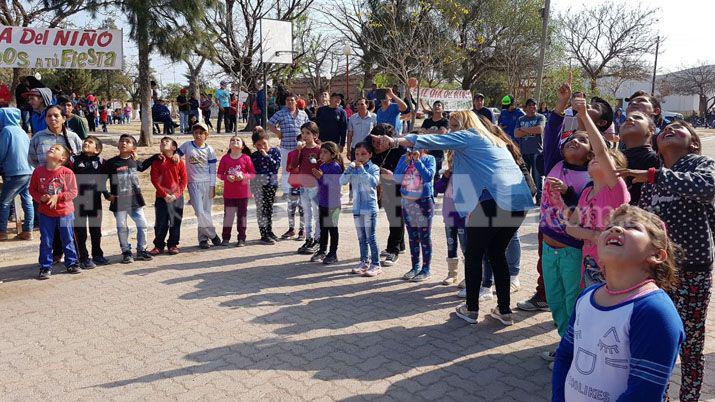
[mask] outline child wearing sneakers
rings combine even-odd
[[[415,151],[409,150],[401,157],[394,172],[395,182],[401,183],[402,204],[403,214],[409,239],[412,268],[402,276],[405,281],[421,282],[431,276],[430,270],[432,247],[431,236],[432,220],[434,213],[434,203],[433,184],[436,163],[434,156],[427,154],[427,150]],[[422,258],[422,264],[420,267],[420,251]]]
[[[374,164],[370,160],[374,152],[371,144],[367,142],[361,142],[356,145],[354,161],[346,168],[340,178],[340,185],[351,184],[353,193],[353,214],[358,236],[360,251],[360,262],[357,267],[353,268],[352,273],[372,277],[382,273],[378,248],[375,233],[378,207],[377,194],[377,189],[380,179],[380,168]]]
[[[256,213],[262,243],[275,245],[275,241],[270,236],[273,232],[272,228],[273,206],[278,183],[277,175],[281,162],[281,157],[280,150],[276,148],[270,148],[268,144],[269,135],[259,126],[253,129],[252,141],[256,150],[251,156],[255,173],[254,179],[250,181],[250,188],[253,195],[256,206]]]
[[[339,182],[340,176],[344,170],[342,156],[336,143],[329,141],[321,144],[320,158],[321,166],[317,169],[313,169],[313,175],[318,181],[318,199],[321,231],[320,238],[320,249],[311,257],[312,262],[322,261],[326,265],[337,263],[338,233],[338,221],[341,209],[341,186]],[[328,237],[330,241],[330,249],[327,255],[325,253],[328,246]]]
[[[296,167],[292,169],[287,168],[297,164],[297,159],[300,154],[298,148],[287,153],[287,167],[286,172],[289,176],[288,179],[288,184],[290,187],[290,191],[287,197],[288,221],[289,226],[288,231],[281,236],[281,239],[286,240],[295,236],[295,241],[300,241],[305,240],[305,216],[303,207],[300,200],[301,188],[299,177],[299,169]],[[297,237],[295,231],[295,222],[296,212],[299,216],[299,229]],[[298,147],[302,147],[304,143],[300,140],[301,136],[300,133],[296,138]]]
[[[52,246],[56,230],[59,230],[62,245],[65,257],[65,266],[68,273],[76,274],[81,272],[78,262],[73,239],[74,208],[72,200],[78,195],[74,173],[69,168],[63,167],[70,155],[68,149],[61,145],[55,144],[50,147],[46,154],[46,162],[44,166],[38,166],[33,172],[30,183],[29,190],[32,197],[38,204],[39,221],[41,234],[39,260],[40,268],[39,279],[49,279],[51,275],[51,268],[53,263]]]
[[[147,224],[144,212],[145,201],[140,189],[138,173],[146,169],[149,165],[133,159],[138,141],[132,136],[124,133],[119,139],[117,146],[120,154],[106,161],[103,172],[108,177],[110,184],[110,191],[106,196],[110,201],[110,209],[114,214],[116,222],[117,233],[122,253],[122,263],[132,263],[135,259],[132,255],[129,239],[128,217],[135,222],[137,230],[136,261],[147,261],[152,259],[151,255],[146,251]]]
[[[317,141],[319,136],[319,127],[313,122],[307,122],[301,128],[301,136],[302,146],[296,147],[297,157],[293,160],[288,160],[287,169],[296,171],[294,180],[294,173],[291,172],[291,183],[299,184],[301,188],[300,197],[304,212],[305,217],[306,237],[306,242],[296,251],[300,254],[313,254],[319,247],[320,226],[319,222],[318,199],[318,185],[317,181],[313,175],[311,170],[319,168],[319,156],[321,148]]]
[[[187,167],[188,187],[190,199],[190,203],[194,209],[197,218],[199,247],[206,250],[211,247],[210,241],[215,247],[221,245],[221,239],[216,233],[212,218],[212,210],[217,174],[217,159],[214,149],[205,142],[209,135],[207,126],[203,123],[197,123],[192,128],[193,141],[187,141],[178,148],[178,155],[184,159]]]
[[[237,220],[238,236],[236,247],[245,247],[246,237],[246,227],[248,202],[251,196],[249,184],[255,173],[254,166],[250,156],[250,150],[238,135],[231,137],[229,146],[230,151],[220,159],[218,170],[218,177],[224,181],[224,215],[222,235],[222,245],[227,246],[230,241],[234,218]]]
[[[155,229],[154,247],[149,253],[153,255],[163,254],[165,246],[167,248],[167,254],[174,255],[179,253],[180,230],[183,216],[184,201],[183,194],[187,186],[187,171],[183,160],[176,161],[174,157],[178,148],[177,142],[170,137],[163,137],[160,142],[160,151],[164,158],[156,158],[151,165],[151,181],[156,190],[155,211]],[[169,236],[166,241],[167,232]]]
[[[77,249],[79,256],[80,265],[82,269],[94,269],[96,264],[105,265],[110,262],[104,257],[101,247],[102,202],[101,196],[106,194],[106,177],[101,176],[105,161],[99,156],[103,148],[101,140],[94,136],[89,136],[83,141],[81,154],[70,157],[70,167],[75,175],[78,189],[78,196],[74,201],[75,218],[74,231]],[[88,230],[91,240],[91,259],[86,245],[87,237]]]

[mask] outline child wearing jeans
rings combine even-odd
[[[381,274],[380,258],[375,233],[378,207],[377,194],[377,189],[380,179],[380,168],[370,161],[373,154],[373,146],[367,142],[361,142],[356,145],[354,161],[346,168],[340,178],[340,185],[351,184],[353,193],[353,213],[360,249],[360,260],[359,265],[352,269],[352,273],[372,277]]]
[[[256,150],[251,156],[255,173],[255,178],[250,181],[250,187],[253,194],[256,206],[257,221],[259,226],[261,241],[266,244],[275,244],[275,241],[270,236],[273,232],[272,228],[273,206],[278,183],[277,174],[281,164],[281,157],[280,150],[276,148],[269,148],[268,142],[269,136],[260,126],[253,129],[252,137],[252,141]]]
[[[197,123],[192,128],[193,141],[187,141],[178,148],[178,155],[184,159],[187,167],[188,186],[190,202],[197,216],[199,248],[206,249],[211,247],[210,241],[215,247],[221,245],[221,239],[216,233],[212,218],[213,197],[215,197],[216,171],[217,158],[213,148],[206,143],[209,134],[208,129],[204,123]]]
[[[606,229],[596,237],[599,260],[608,274],[605,278],[606,283],[592,286],[581,292],[567,328],[558,347],[552,377],[552,401],[614,400],[623,401],[662,401],[666,399],[666,391],[680,347],[685,337],[683,324],[667,292],[673,290],[676,277],[673,242],[668,238],[665,223],[653,214],[629,205],[623,205],[614,212]]]
[[[297,211],[299,216],[299,231],[295,239],[297,241],[305,240],[305,216],[300,196],[302,191],[301,187],[302,183],[298,162],[300,155],[300,149],[291,150],[287,155],[286,168],[285,172],[288,176],[287,184],[291,187],[287,198],[288,220],[289,228],[287,232],[282,235],[281,239],[287,240],[295,235],[295,217]],[[297,143],[298,147],[302,147],[304,143],[300,139],[301,135],[297,135]]]
[[[136,140],[132,135],[122,134],[119,139],[117,146],[120,154],[106,161],[103,173],[110,179],[110,191],[107,197],[110,201],[110,210],[114,213],[117,229],[117,233],[122,253],[122,263],[131,263],[136,259],[132,256],[131,245],[128,240],[129,235],[128,220],[129,216],[136,223],[137,231],[136,260],[143,261],[151,260],[152,256],[146,251],[146,232],[147,224],[143,208],[145,203],[139,184],[138,172],[143,171],[149,166],[148,162],[142,163],[133,159],[137,144]]]
[[[239,135],[230,138],[229,152],[220,159],[217,176],[224,181],[224,215],[222,237],[222,245],[227,246],[230,241],[234,218],[237,222],[238,236],[236,247],[244,247],[246,243],[246,229],[248,200],[251,196],[249,185],[250,181],[255,174],[254,166],[250,156],[250,150]]]
[[[319,169],[313,169],[313,175],[318,181],[318,199],[321,231],[320,240],[320,249],[311,257],[312,262],[322,261],[326,265],[337,263],[338,233],[338,221],[341,209],[341,186],[339,180],[344,170],[342,156],[336,143],[328,141],[321,145],[320,158],[321,164]],[[325,254],[328,246],[328,237],[330,241],[330,248],[328,254]]]
[[[160,142],[160,149],[163,159],[156,158],[151,165],[151,181],[156,190],[155,213],[155,237],[153,242],[155,247],[149,253],[153,255],[158,255],[164,252],[165,246],[169,255],[175,255],[179,253],[180,230],[183,216],[184,201],[183,194],[187,186],[187,174],[185,165],[183,160],[173,160],[179,145],[170,137],[163,137]],[[167,232],[169,236],[166,241]]]
[[[395,181],[401,184],[402,206],[410,247],[412,269],[403,275],[404,280],[420,282],[431,276],[430,268],[432,248],[431,237],[431,228],[434,211],[434,202],[433,183],[436,164],[434,156],[427,154],[427,150],[413,151],[409,150],[400,159],[394,173]],[[422,254],[422,264],[420,268],[420,249]]]
[[[76,178],[78,190],[78,197],[74,200],[75,206],[75,214],[74,231],[77,249],[79,256],[81,269],[95,269],[96,264],[105,265],[109,263],[104,256],[101,246],[102,203],[101,196],[106,193],[106,178],[102,176],[102,171],[105,161],[99,156],[103,148],[101,140],[94,136],[89,136],[83,141],[81,154],[70,157],[70,165]],[[91,260],[86,244],[88,230],[91,240]]]
[[[39,260],[40,268],[39,279],[50,279],[53,261],[52,248],[55,232],[58,228],[65,257],[65,266],[68,273],[76,274],[81,272],[78,262],[73,240],[74,207],[72,201],[77,195],[77,188],[74,174],[70,169],[63,166],[69,158],[69,151],[63,145],[55,144],[50,147],[46,155],[46,164],[35,169],[31,178],[29,190],[32,197],[38,204],[38,208],[41,238]]]
[[[317,169],[319,165],[320,144],[318,146],[319,128],[314,122],[307,122],[301,128],[301,138],[302,146],[296,148],[298,154],[295,160],[287,164],[287,169],[292,170],[296,170],[296,179],[295,183],[299,184],[301,188],[301,202],[304,211],[305,221],[306,242],[298,249],[298,254],[313,254],[318,248],[320,231],[318,204],[318,186],[317,181],[312,173],[313,169]]]

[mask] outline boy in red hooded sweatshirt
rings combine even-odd
[[[51,275],[51,269],[53,261],[52,248],[56,228],[58,227],[65,256],[64,262],[67,272],[76,274],[81,272],[73,240],[74,214],[73,200],[77,195],[77,187],[74,173],[68,168],[64,166],[70,155],[68,149],[58,143],[51,146],[47,152],[46,164],[35,169],[32,175],[29,188],[30,195],[38,204],[40,231],[41,235],[39,261],[40,266],[39,279],[49,279]]]

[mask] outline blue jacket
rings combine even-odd
[[[378,166],[368,161],[366,164],[358,168],[353,167],[349,165],[340,177],[340,185],[344,185],[350,183],[353,187],[353,215],[364,215],[377,213],[378,209],[377,189],[380,179],[380,170]]]
[[[408,135],[404,137],[414,144],[414,149],[433,149],[450,150],[454,152],[452,180],[454,192],[453,196],[455,208],[462,218],[468,216],[477,205],[484,190],[491,195],[501,209],[509,211],[525,211],[534,207],[533,198],[523,174],[506,147],[498,147],[492,144],[489,140],[472,129],[468,129],[440,135]]]
[[[419,160],[410,163],[406,163],[406,155],[403,155],[398,162],[394,172],[394,178],[396,183],[402,183],[404,176],[404,174],[411,163],[414,163],[415,168],[420,175],[423,183],[422,193],[418,198],[426,198],[434,196],[433,182],[436,169],[436,159],[431,155],[422,155]],[[405,197],[409,197],[416,198],[403,186],[401,186],[401,194]]]
[[[16,108],[0,108],[0,171],[3,177],[26,175],[32,174],[33,170],[28,161],[28,156],[30,144],[30,140],[28,135],[20,126],[21,111]]]

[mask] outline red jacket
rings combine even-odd
[[[77,197],[77,187],[74,173],[69,168],[62,166],[54,170],[49,170],[44,166],[39,166],[34,171],[31,178],[29,190],[31,196],[39,205],[38,209],[41,214],[51,217],[64,217],[74,212],[73,199]],[[46,202],[41,201],[42,195],[55,195],[59,195],[57,204],[55,209],[51,209]]]
[[[156,198],[163,198],[170,194],[174,195],[177,199],[182,197],[184,191],[187,185],[187,174],[184,161],[180,159],[177,164],[169,158],[165,158],[162,160],[158,159],[153,162],[151,166],[151,174],[150,172],[151,181],[156,190]]]

